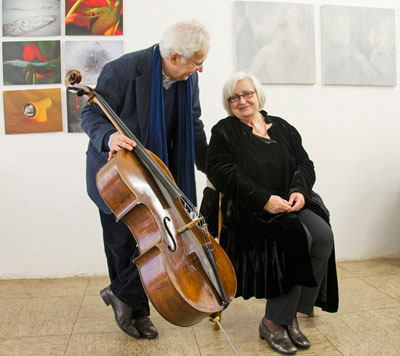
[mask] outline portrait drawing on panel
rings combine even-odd
[[[322,9],[323,62],[323,84],[344,85],[363,85],[392,86],[396,85],[395,12],[391,9],[386,9],[359,7],[324,5]]]
[[[253,73],[263,84],[315,84],[315,45],[313,5],[305,4],[237,1],[235,5],[235,35],[237,70]]]

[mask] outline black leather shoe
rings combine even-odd
[[[310,348],[311,344],[307,337],[302,333],[300,329],[294,326],[288,326],[288,333],[290,338],[295,345],[301,348],[305,349]]]
[[[139,332],[132,324],[132,308],[127,305],[118,299],[111,290],[109,286],[104,289],[100,291],[100,295],[107,306],[111,304],[114,312],[115,318],[116,323],[120,329],[128,335],[134,338],[139,339],[141,338],[141,334]]]
[[[132,320],[132,323],[134,327],[138,330],[140,334],[143,338],[152,339],[158,336],[158,332],[154,325],[148,316],[143,316]]]
[[[271,332],[266,328],[261,320],[259,327],[259,334],[261,339],[265,339],[269,345],[272,349],[286,355],[295,355],[298,350],[294,345],[289,337],[288,333],[285,329],[281,331]]]

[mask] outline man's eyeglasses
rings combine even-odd
[[[199,64],[197,64],[189,60],[190,63],[194,66],[195,70],[199,70],[203,65],[203,62]]]
[[[253,97],[254,91],[246,91],[242,93],[244,94],[239,95],[235,95],[231,96],[228,98],[228,102],[233,103],[237,103],[239,102],[241,97],[243,97],[245,99],[249,99]]]

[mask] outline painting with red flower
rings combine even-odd
[[[123,35],[123,9],[122,0],[65,0],[65,35]]]
[[[3,77],[4,85],[35,84],[50,84],[61,83],[60,60],[60,41],[22,41],[20,42],[3,42]]]

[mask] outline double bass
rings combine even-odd
[[[78,96],[84,96],[89,105],[97,104],[119,132],[135,141],[136,145],[132,151],[122,149],[97,172],[96,183],[101,196],[115,216],[117,221],[123,222],[129,229],[137,243],[140,253],[134,262],[137,266],[144,289],[153,306],[167,321],[178,326],[190,326],[208,317],[215,321],[220,313],[227,307],[235,296],[237,284],[235,272],[230,260],[218,243],[209,233],[204,219],[176,184],[170,172],[161,159],[145,148],[101,96],[92,88],[79,84],[82,78],[78,71],[73,70],[68,72],[65,80],[69,90],[75,91]]]

